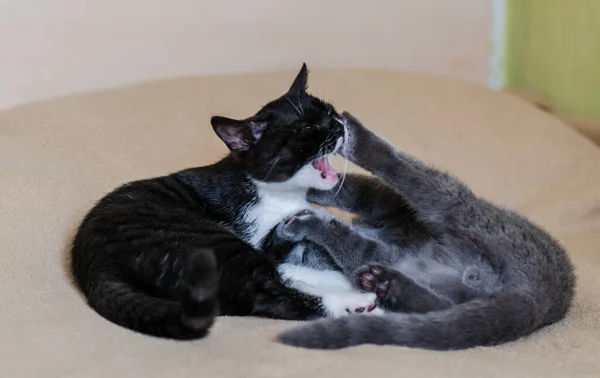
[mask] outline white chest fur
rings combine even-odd
[[[262,239],[267,235],[269,231],[287,217],[292,215],[309,206],[305,198],[305,190],[299,190],[295,188],[291,188],[283,184],[274,183],[269,184],[257,183],[259,200],[246,214],[246,222],[252,225],[251,239],[248,242],[256,248],[258,248]]]
[[[329,184],[322,186],[320,172],[308,165],[300,169],[289,181],[278,183],[255,182],[258,192],[258,202],[246,211],[245,221],[250,225],[249,243],[256,248],[260,247],[261,242],[270,231],[287,217],[309,207],[306,197],[307,188],[312,187],[327,191],[333,187]],[[290,286],[311,295],[320,297],[322,305],[327,315],[337,317],[351,313],[362,312],[374,305],[376,297],[375,293],[362,293],[352,287],[345,277],[341,273],[330,271],[318,271],[304,267],[299,267],[288,264],[282,264],[279,268],[280,273]],[[375,314],[382,313],[381,309],[376,309],[368,314]]]

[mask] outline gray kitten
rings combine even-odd
[[[349,136],[349,148],[343,153],[345,157],[376,176],[348,175],[343,186],[324,192],[314,191],[308,196],[311,202],[352,212],[359,218],[351,225],[320,211],[303,211],[280,225],[278,233],[285,238],[317,244],[326,251],[348,279],[359,289],[377,294],[379,306],[393,313],[381,315],[353,315],[335,319],[322,320],[284,332],[278,339],[285,344],[309,348],[335,349],[362,344],[388,344],[439,350],[461,349],[507,342],[529,334],[539,328],[560,321],[569,310],[574,292],[575,280],[572,264],[562,247],[540,228],[518,214],[498,207],[472,193],[464,184],[448,174],[434,169],[399,151],[367,129],[347,112],[343,114]]]

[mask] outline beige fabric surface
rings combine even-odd
[[[225,151],[209,125],[210,115],[246,116],[288,88],[294,72],[169,80],[97,93],[83,94],[0,112],[0,377],[348,377],[591,377],[600,375],[600,149],[559,121],[512,96],[448,79],[381,71],[345,71],[313,72],[310,79],[311,91],[333,102],[340,109],[347,109],[400,148],[438,166],[452,171],[479,193],[500,204],[520,210],[555,234],[566,246],[576,263],[579,283],[575,305],[566,320],[519,341],[501,346],[454,352],[435,352],[397,347],[362,346],[339,351],[308,351],[274,344],[272,336],[296,323],[246,318],[219,318],[209,338],[192,342],[178,342],[142,336],[113,325],[91,311],[70,282],[66,269],[67,246],[82,215],[105,193],[125,181],[149,177],[217,160]]]

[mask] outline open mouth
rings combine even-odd
[[[337,153],[342,146],[344,139],[343,137],[339,137],[336,142],[336,144],[332,152],[329,154],[317,159],[312,162],[312,166],[318,171],[319,171],[322,179],[327,183],[332,183],[337,182],[338,178],[337,172],[333,169],[329,161],[329,157]]]
[[[322,179],[326,182],[333,182],[338,180],[338,175],[331,166],[328,155],[315,160],[311,163],[313,167],[320,172]]]

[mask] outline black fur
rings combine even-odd
[[[324,315],[319,299],[284,286],[275,266],[284,258],[290,245],[271,245],[265,241],[265,254],[248,244],[253,235],[253,224],[244,218],[246,212],[259,202],[255,180],[270,183],[288,181],[300,169],[322,154],[332,152],[336,141],[343,133],[343,127],[333,119],[337,116],[332,106],[306,93],[307,71],[305,64],[286,95],[266,105],[253,116],[243,120],[215,117],[210,120],[216,133],[230,147],[231,153],[222,160],[210,166],[188,169],[167,176],[128,183],[108,194],[87,214],[79,228],[72,244],[72,269],[77,285],[85,295],[91,307],[108,320],[135,331],[155,336],[179,339],[191,339],[205,336],[217,315],[250,315],[286,319],[311,319]]]

